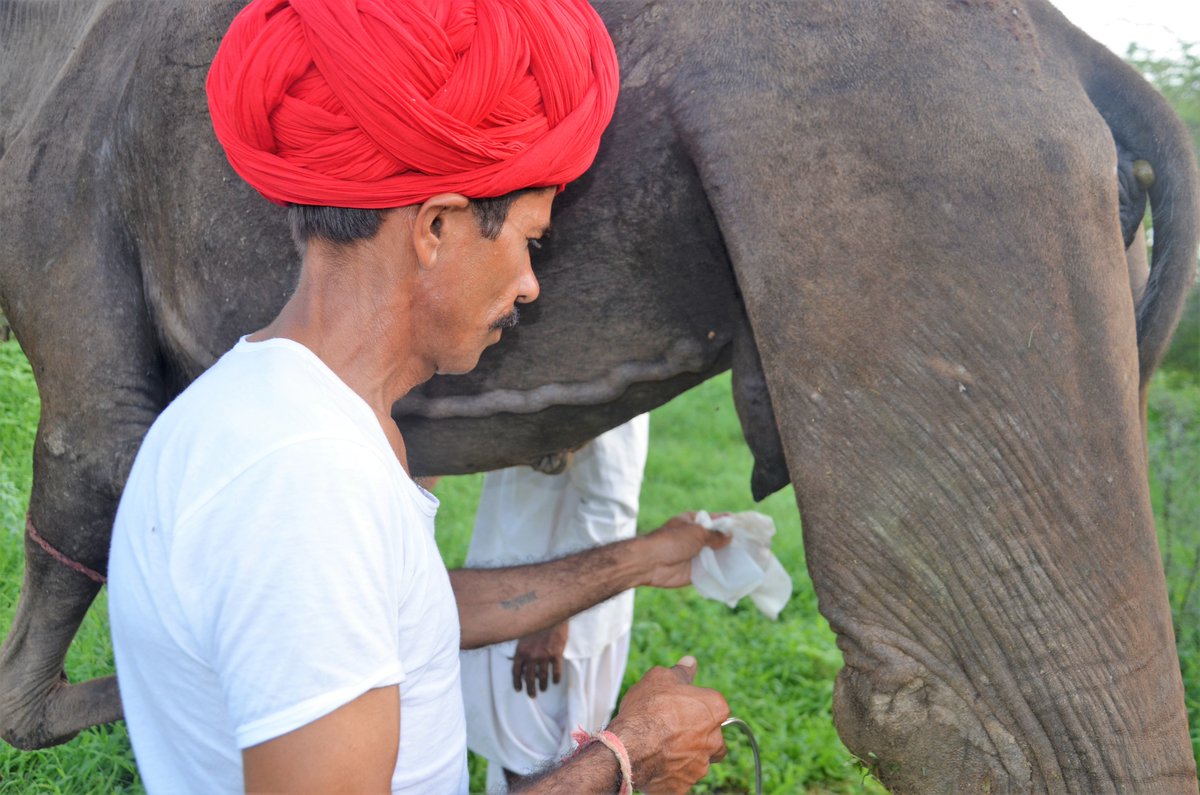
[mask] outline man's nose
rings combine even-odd
[[[517,299],[517,303],[530,303],[536,300],[540,294],[540,285],[538,280],[532,269],[531,265],[527,264],[523,271],[521,280],[519,286],[519,293]]]

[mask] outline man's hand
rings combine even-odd
[[[548,687],[551,671],[553,681],[556,685],[561,681],[563,662],[563,655],[568,637],[569,622],[564,621],[548,629],[523,637],[519,641],[514,654],[512,672],[514,689],[520,693],[524,684],[530,698],[535,698],[538,686],[543,693]]]
[[[609,727],[622,741],[630,754],[635,788],[649,795],[683,793],[707,774],[710,762],[723,760],[726,751],[720,723],[731,714],[723,696],[717,691],[692,685],[696,671],[696,660],[687,655],[672,669],[656,667],[629,689]]]
[[[730,543],[731,537],[718,531],[709,530],[694,522],[695,512],[677,514],[656,530],[640,538],[649,560],[653,566],[647,585],[663,588],[677,588],[691,583],[691,562],[705,545],[718,550]]]

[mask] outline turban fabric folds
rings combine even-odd
[[[472,198],[494,197],[523,188],[561,186],[581,175],[594,159],[602,132],[612,118],[619,82],[615,50],[601,19],[585,0],[254,0],[238,14],[220,45],[207,78],[207,94],[214,130],[236,172],[269,200],[281,204],[307,204],[378,209],[419,203],[441,192],[456,192]]]

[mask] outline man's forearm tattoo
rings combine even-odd
[[[507,610],[517,610],[526,605],[534,601],[537,597],[536,591],[530,591],[526,593],[510,599],[500,601],[500,606]]]

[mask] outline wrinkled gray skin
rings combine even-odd
[[[733,364],[739,412],[757,461],[753,487],[760,496],[792,481],[803,516],[810,575],[846,660],[834,694],[835,719],[844,741],[896,792],[1197,792],[1182,693],[1147,490],[1138,394],[1164,349],[1183,300],[1198,237],[1195,161],[1179,123],[1141,80],[1041,1],[598,3],[618,45],[624,78],[620,106],[594,169],[556,200],[554,240],[536,261],[544,293],[471,376],[436,379],[395,408],[418,473],[467,472],[532,460],[578,444]],[[0,303],[32,361],[43,401],[31,509],[32,523],[65,553],[103,571],[114,505],[140,438],[164,404],[242,334],[263,325],[283,303],[297,272],[281,214],[247,189],[225,165],[207,125],[201,81],[235,3],[28,3],[0,2]],[[113,679],[66,685],[59,676],[65,650],[98,587],[28,543],[23,599],[0,656],[0,731],[20,748],[63,742],[82,727],[121,716]],[[1118,224],[1117,141],[1125,173],[1141,158],[1156,172],[1148,191],[1158,244],[1144,296],[1135,308],[1123,249],[1136,227]]]

